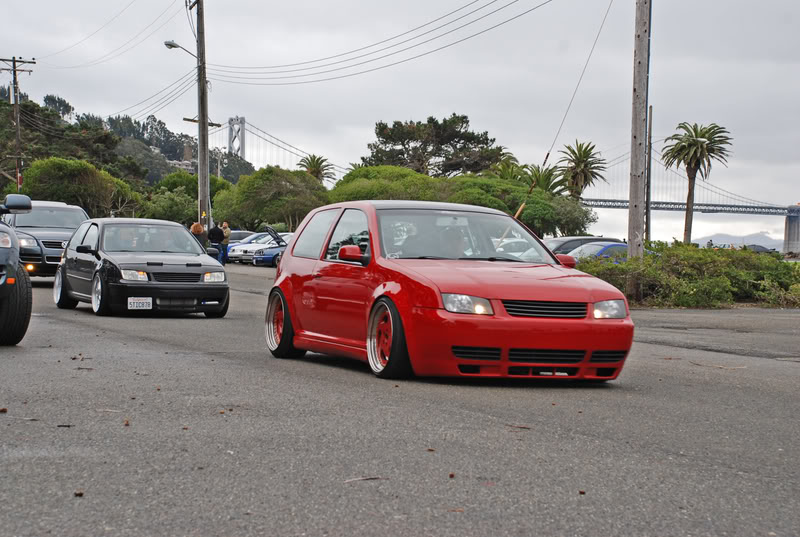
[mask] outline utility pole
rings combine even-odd
[[[17,65],[36,64],[35,59],[29,60],[17,59],[15,56],[10,59],[0,58],[0,60],[8,65],[10,61],[11,68],[0,68],[0,72],[5,71],[11,71],[13,79],[14,115],[14,120],[16,131],[16,168],[15,179],[18,193],[20,191],[22,183],[21,178],[22,161],[21,144],[20,119],[20,96],[18,80],[18,72],[32,72],[32,69],[18,69]]]
[[[196,7],[197,26],[198,102],[198,207],[199,221],[207,231],[211,228],[211,218],[209,172],[208,125],[208,97],[206,73],[205,37],[204,14],[204,5],[203,0],[195,0],[191,7]]]
[[[647,158],[647,147],[646,143],[647,127],[648,84],[651,5],[651,0],[636,0],[636,13],[633,82],[631,150],[631,164],[629,198],[628,245],[628,258],[643,256],[645,235],[644,231],[645,189]],[[629,294],[634,289],[628,288]]]
[[[649,107],[648,132],[648,145],[647,162],[646,185],[646,226],[645,230],[646,240],[649,244],[651,240],[651,199],[652,195],[651,190],[652,186],[652,144],[653,122],[653,107],[651,104]]]

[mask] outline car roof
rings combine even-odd
[[[64,202],[52,201],[35,200],[31,202],[32,208],[37,207],[67,208],[74,208],[83,210],[80,206],[74,205],[70,205]]]
[[[402,200],[365,200],[363,201],[355,201],[332,204],[322,207],[319,209],[340,208],[363,208],[370,206],[377,210],[395,209],[447,210],[454,211],[476,212],[509,216],[505,213],[496,209],[464,204],[424,201]]]
[[[107,217],[105,218],[95,218],[90,220],[91,222],[101,224],[127,224],[150,225],[167,225],[176,226],[184,228],[184,226],[176,222],[165,220],[138,218],[113,218]]]
[[[551,237],[543,239],[545,241],[559,240],[566,241],[577,239],[597,239],[590,242],[608,242],[621,243],[622,241],[618,239],[598,236],[561,236],[559,237]]]

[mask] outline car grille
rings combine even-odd
[[[61,256],[46,256],[45,259],[47,264],[60,264],[61,260]]]
[[[578,363],[582,361],[586,355],[586,351],[582,350],[560,350],[538,349],[515,349],[511,348],[509,352],[509,361],[514,362],[545,363]]]
[[[175,283],[198,283],[203,275],[199,273],[182,273],[160,272],[153,272],[153,279],[158,282]]]
[[[41,241],[45,248],[54,249],[63,249],[62,243],[63,241],[42,240],[44,241]]]
[[[20,257],[20,262],[26,263],[31,262],[33,262],[38,263],[42,261],[41,256],[37,254],[22,254],[21,252]]]
[[[500,360],[501,348],[477,347],[453,346],[452,349],[453,355],[458,358],[464,359],[483,360]]]
[[[532,301],[502,300],[503,305],[509,315],[519,317],[560,318],[585,318],[587,313],[587,304],[580,302],[564,302]]]
[[[589,362],[602,363],[606,363],[617,362],[623,360],[627,356],[627,351],[621,350],[615,351],[593,351]]]

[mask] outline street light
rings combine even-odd
[[[197,55],[191,52],[172,40],[165,41],[164,45],[169,49],[180,48],[195,58],[197,62],[198,110],[198,220],[206,230],[210,230],[210,196],[209,173],[208,126],[208,104],[205,54],[203,0],[197,0],[195,4],[197,8]]]

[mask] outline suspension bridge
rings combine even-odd
[[[285,169],[298,169],[301,160],[312,154],[254,125],[247,123],[244,117],[233,117],[225,124],[209,131],[209,145],[211,149],[238,155],[253,164],[256,169],[266,166],[279,166]],[[766,202],[740,195],[698,178],[695,185],[694,212],[776,216],[785,216],[784,251],[800,251],[800,204],[789,206]],[[600,209],[628,209],[628,204],[630,177],[629,152],[608,160],[605,181],[599,181],[584,191],[582,201],[584,206]],[[659,152],[654,149],[651,177],[651,210],[685,212],[688,192],[688,180],[683,171],[665,167]],[[331,162],[333,177],[325,179],[325,186],[331,187],[348,172],[347,168]]]

